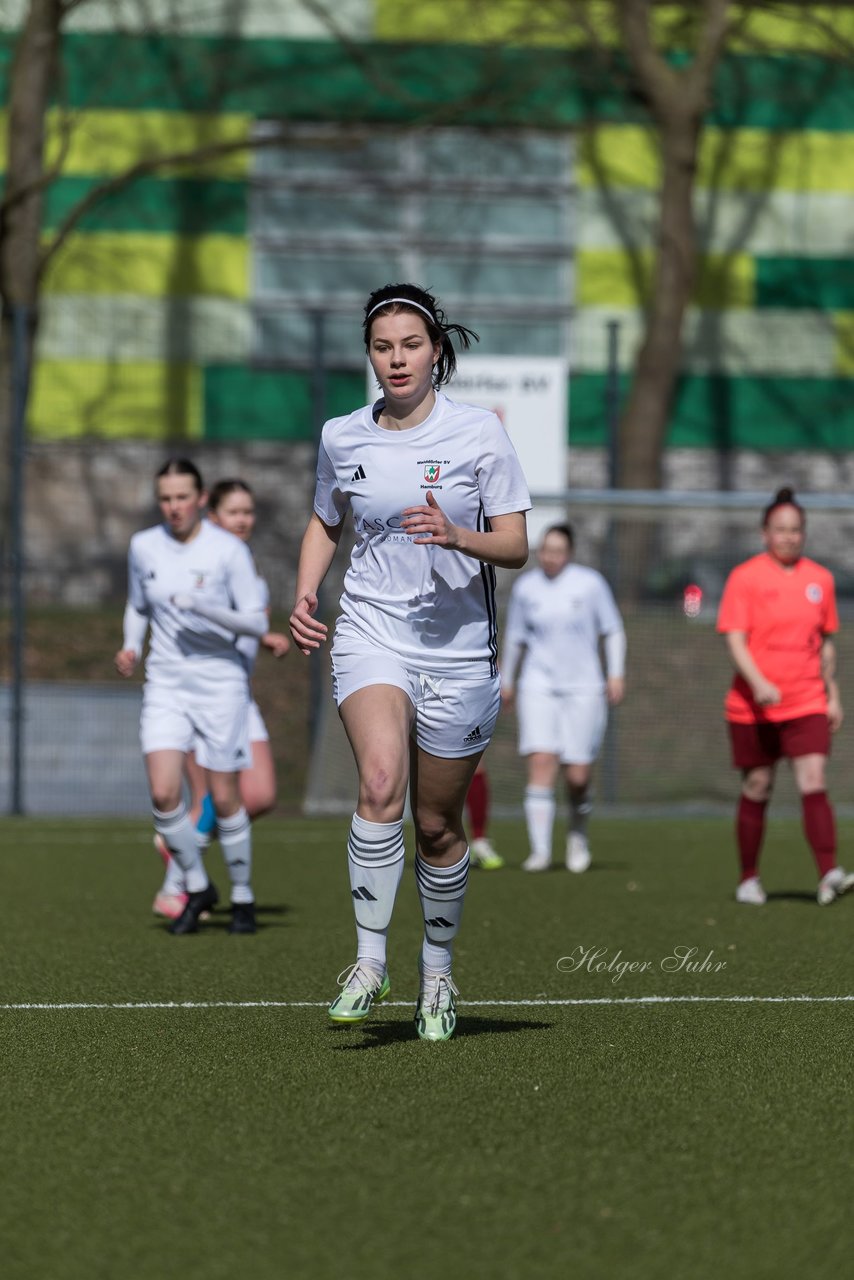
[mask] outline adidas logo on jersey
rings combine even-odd
[[[364,886],[360,886],[351,891],[354,899],[373,902],[377,901],[376,897]]]
[[[351,477],[350,483],[352,483],[366,479],[366,474],[362,465],[360,464]]]
[[[481,741],[482,737],[480,726],[478,724],[472,731],[463,738],[463,745],[467,745]]]

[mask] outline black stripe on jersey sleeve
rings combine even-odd
[[[483,585],[488,627],[488,642],[490,666],[490,676],[496,676],[498,669],[498,647],[497,624],[496,591],[496,576],[494,566],[481,561],[480,566],[481,580]],[[477,531],[491,532],[491,525],[481,503],[478,510]]]

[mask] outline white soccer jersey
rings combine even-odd
[[[252,675],[260,647],[260,641],[254,636],[237,636],[237,648],[243,657],[248,675]],[[269,609],[270,601],[270,594],[267,582],[259,576],[258,584],[263,602],[262,606],[265,611]]]
[[[418,671],[441,674],[457,663],[481,664],[484,675],[496,673],[497,641],[494,568],[472,558],[439,546],[418,544],[400,527],[404,509],[425,504],[430,491],[452,523],[473,530],[489,529],[489,517],[529,510],[530,498],[521,466],[503,425],[492,412],[452,401],[438,392],[432,412],[420,425],[398,432],[379,427],[371,405],[325,424],[320,445],[314,511],[328,525],[338,525],[350,505],[357,537],[341,598],[342,617],[369,642],[398,654]]]
[[[196,673],[217,682],[246,683],[246,666],[234,634],[190,611],[181,610],[169,602],[174,595],[192,595],[215,607],[250,612],[262,612],[264,605],[257,572],[249,550],[237,537],[204,520],[197,535],[188,542],[177,541],[162,524],[142,531],[132,536],[129,553],[129,603],[138,613],[146,615],[152,632],[145,676],[160,683],[180,683],[190,661]]]
[[[599,652],[599,637],[623,633],[623,624],[610,588],[600,573],[588,567],[571,563],[551,579],[539,567],[522,575],[515,582],[510,596],[502,655],[502,670],[510,681],[522,650],[525,654],[519,684],[520,689],[537,689],[545,691],[600,690],[604,688],[604,677]]]

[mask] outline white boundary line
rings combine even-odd
[[[504,1000],[459,1000],[460,1008],[536,1008],[592,1006],[638,1006],[658,1004],[742,1004],[853,1003],[854,995],[816,996],[807,995],[773,996],[736,995],[706,996],[702,995],[654,996],[558,999]],[[230,1001],[216,1001],[62,1002],[16,1002],[0,1004],[0,1011],[94,1010],[246,1009],[267,1008],[274,1009],[329,1008],[329,1001],[286,1001],[264,1000]],[[414,1001],[383,1001],[383,1008],[410,1008]]]

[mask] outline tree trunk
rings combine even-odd
[[[0,211],[0,298],[3,312],[0,321],[0,534],[8,531],[10,434],[12,410],[13,348],[13,310],[20,307],[29,309],[27,364],[30,364],[36,324],[41,258],[41,234],[45,180],[44,157],[45,123],[56,66],[63,7],[61,0],[31,0],[18,41],[10,73],[8,108],[8,156],[5,193]]]

